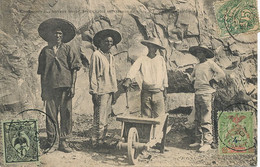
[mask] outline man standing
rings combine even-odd
[[[213,141],[212,130],[212,104],[214,99],[214,95],[215,90],[212,85],[216,84],[222,78],[224,78],[225,74],[223,70],[214,62],[206,58],[214,58],[214,53],[210,50],[204,47],[194,46],[189,49],[190,53],[198,58],[199,62],[194,68],[194,70],[191,76],[191,80],[194,82],[195,94],[195,143],[191,144],[190,143],[190,147],[202,146],[199,149],[200,152],[204,152],[209,150]]]
[[[41,85],[42,91],[41,96],[43,101],[46,102],[46,112],[47,116],[46,119],[47,141],[47,148],[52,146],[55,141],[56,129],[58,132],[59,145],[58,150],[65,152],[72,152],[71,148],[67,146],[66,139],[71,134],[72,128],[72,99],[75,93],[75,85],[76,81],[77,73],[81,66],[79,58],[72,51],[71,47],[65,43],[71,41],[75,36],[75,29],[74,25],[69,22],[65,20],[56,18],[52,18],[47,20],[40,24],[38,30],[39,34],[44,40],[48,42],[48,46],[44,47],[41,51],[39,57],[38,74],[41,75]],[[59,126],[58,119],[58,113],[60,113],[60,124]]]
[[[90,84],[90,89],[89,91],[92,96],[92,100],[94,105],[94,111],[93,128],[94,132],[92,138],[92,143],[94,147],[96,147],[103,144],[107,132],[108,124],[108,116],[111,112],[112,108],[112,104],[114,100],[114,94],[117,90],[117,83],[115,66],[114,57],[110,51],[112,47],[117,44],[121,41],[121,35],[118,31],[111,29],[107,29],[97,32],[93,38],[93,43],[98,49],[92,54],[90,62],[89,78]]]
[[[151,38],[140,42],[148,48],[148,52],[147,56],[140,56],[134,63],[130,69],[124,82],[123,85],[127,90],[130,85],[133,79],[136,75],[140,71],[142,79],[141,102],[141,113],[142,117],[154,118],[161,117],[165,116],[165,104],[164,100],[165,100],[167,94],[166,89],[168,86],[168,82],[167,71],[165,61],[162,56],[158,54],[158,49],[165,49],[160,43],[159,39],[155,38]],[[158,138],[162,138],[162,134],[158,134],[158,133],[162,132],[162,126],[157,128],[157,134]]]

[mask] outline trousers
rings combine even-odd
[[[58,134],[58,139],[63,140],[65,140],[71,134],[72,130],[72,98],[68,97],[68,88],[57,88],[50,91],[48,91],[48,97],[46,101],[46,115],[47,113],[46,120],[46,124],[47,138],[48,142],[53,142],[55,135]],[[60,112],[60,125],[58,122],[58,115]]]
[[[208,93],[210,94],[195,94],[195,141],[199,143],[201,143],[201,142],[210,144],[213,142],[212,127],[212,106],[214,99],[214,94]]]
[[[102,139],[106,136],[108,124],[108,117],[111,112],[112,108],[112,93],[107,93],[109,94],[104,94],[100,95],[94,94],[92,95],[92,99],[94,106],[93,124],[93,128],[94,132],[93,137],[97,139]]]
[[[146,90],[142,90],[141,93],[141,113],[143,117],[156,118],[160,116],[165,114],[165,105],[164,101],[163,92],[151,92]]]
[[[164,124],[165,109],[165,105],[163,93],[162,91],[158,92],[151,92],[146,90],[142,90],[141,93],[141,113],[142,117],[155,118],[159,119],[160,120],[160,124],[158,125],[156,125],[155,132],[155,140],[153,140],[160,143],[163,137],[163,131],[162,131]]]

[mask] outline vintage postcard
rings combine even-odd
[[[256,0],[105,0],[100,1],[90,0],[2,0],[0,14],[0,118],[1,124],[0,141],[0,166],[34,166],[38,165],[46,167],[61,166],[99,166],[103,167],[140,166],[170,167],[175,166],[257,166],[258,111],[257,35],[259,28],[258,4]]]

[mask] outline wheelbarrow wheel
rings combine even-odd
[[[139,142],[139,138],[137,129],[135,127],[131,127],[133,128],[130,128],[128,135],[128,145],[127,150],[128,148],[128,153],[129,163],[132,165],[136,164],[138,162],[138,158],[139,154],[138,149],[134,148],[133,145],[134,143]]]
[[[160,149],[160,153],[164,153],[165,149],[166,136],[168,123],[168,115],[167,115],[164,123],[163,130],[163,136],[161,142]]]

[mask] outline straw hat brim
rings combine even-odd
[[[121,40],[122,39],[121,35],[118,31],[111,29],[106,29],[102,30],[96,33],[93,38],[93,44],[97,47],[99,47],[100,46],[99,39],[103,39],[105,37],[112,37],[113,39],[113,45],[117,45]]]
[[[190,47],[189,50],[189,51],[192,55],[197,56],[197,51],[200,50],[202,52],[206,53],[206,57],[209,58],[213,58],[214,56],[213,50],[212,52],[211,50],[204,47],[198,46],[192,46],[194,47]]]
[[[147,40],[143,40],[142,42],[141,40],[141,44],[145,45],[146,46],[151,44],[156,46],[157,48],[161,49],[165,49],[163,46],[156,42],[151,41]]]
[[[53,18],[46,20],[40,24],[38,30],[40,37],[42,37],[45,41],[50,42],[53,38],[53,32],[56,28],[60,28],[63,34],[63,37],[62,42],[65,43],[69,42],[75,37],[76,33],[76,29],[74,25],[70,22],[66,20],[58,18]]]

